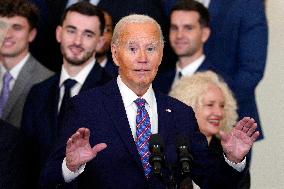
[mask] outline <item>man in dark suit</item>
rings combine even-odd
[[[263,135],[261,129],[261,124],[257,108],[255,96],[255,90],[258,84],[261,80],[263,76],[265,68],[267,52],[268,35],[268,31],[263,0],[225,0],[219,1],[215,0],[211,0],[208,7],[210,14],[211,22],[210,26],[212,32],[205,46],[205,53],[207,57],[217,68],[222,70],[225,76],[231,80],[228,83],[233,91],[237,100],[239,117],[247,116],[254,117],[258,124],[258,130],[260,134],[259,140],[263,139]]]
[[[68,99],[67,95],[71,97],[87,90],[103,84],[110,79],[110,78],[96,62],[94,57],[96,52],[96,48],[100,47],[103,43],[103,36],[104,22],[103,13],[96,7],[86,2],[82,2],[70,7],[63,16],[61,25],[57,27],[56,33],[58,42],[60,42],[63,56],[63,63],[61,72],[34,86],[31,90],[25,104],[22,125],[22,130],[25,135],[27,142],[27,147],[33,151],[31,159],[32,161],[30,171],[34,168],[35,174],[32,180],[36,185],[39,174],[39,170],[46,160],[50,153],[59,134],[60,127],[58,126],[65,111],[65,103]],[[68,86],[69,82],[73,82],[73,86]]]
[[[40,21],[39,34],[32,45],[31,50],[42,63],[53,70],[60,70],[61,62],[61,55],[59,51],[59,48],[56,42],[54,32],[57,25],[59,24],[61,16],[66,8],[72,4],[81,1],[79,0],[28,0],[30,1],[38,6],[41,11],[41,17]],[[108,12],[112,16],[114,24],[122,17],[132,13],[146,14],[156,19],[160,23],[164,23],[165,21],[161,5],[161,0],[134,0],[124,0],[123,2],[119,0],[89,0],[89,2]],[[58,49],[55,51],[53,50]],[[44,44],[44,46],[41,45]]]
[[[209,20],[209,13],[207,9],[201,3],[194,1],[183,1],[176,4],[172,9],[170,15],[170,23],[169,38],[170,44],[176,55],[178,59],[177,59],[175,68],[168,71],[159,73],[155,79],[153,84],[155,88],[167,94],[170,92],[171,88],[175,81],[179,80],[183,76],[190,76],[196,72],[201,71],[210,70],[218,72],[216,68],[212,64],[206,57],[203,51],[204,45],[210,35]]]
[[[153,90],[151,84],[157,72],[162,59],[163,49],[163,36],[159,25],[150,17],[143,15],[130,15],[120,20],[114,30],[111,49],[114,61],[119,67],[119,74],[118,78],[103,86],[74,97],[70,102],[64,122],[65,129],[62,133],[55,150],[46,164],[41,176],[41,187],[46,188],[63,187],[67,183],[76,185],[80,188],[142,188],[165,188],[166,184],[153,174],[149,165],[149,150],[148,146],[149,132],[153,134],[159,133],[165,141],[165,154],[166,164],[177,162],[175,141],[177,135],[182,134],[188,136],[193,157],[192,169],[190,173],[191,178],[203,188],[234,188],[234,179],[243,174],[245,163],[244,157],[258,136],[258,132],[255,132],[256,126],[253,119],[247,119],[238,123],[231,133],[220,133],[224,150],[224,158],[211,164],[212,157],[207,153],[207,143],[205,137],[199,132],[193,110],[184,104],[172,98]],[[169,170],[164,167],[163,174],[167,175]],[[141,127],[144,128],[141,133]]]
[[[0,99],[0,117],[4,120],[18,128],[20,127],[23,109],[28,93],[33,85],[42,81],[52,75],[52,72],[41,65],[29,52],[29,43],[33,41],[37,32],[36,28],[38,19],[37,11],[36,7],[23,0],[18,0],[14,1],[8,0],[4,0],[0,2],[0,19],[8,25],[8,30],[3,40],[3,44],[0,48],[0,55],[2,58],[2,63],[0,66],[0,88],[1,92]]]
[[[1,142],[0,149],[0,188],[3,189],[20,189],[24,188],[23,186],[25,179],[25,174],[23,170],[23,153],[22,155],[23,150],[21,145],[20,134],[19,130],[14,127],[1,119],[0,120],[0,144]]]
[[[96,59],[97,61],[100,65],[107,73],[109,75],[112,77],[116,77],[118,74],[118,69],[116,65],[114,63],[110,55],[110,48],[113,31],[113,24],[111,16],[105,11],[103,11],[104,15],[105,23],[104,33],[103,34],[105,43],[104,44],[100,49],[97,49],[96,55]]]
[[[218,70],[222,70],[221,74],[228,84],[234,93],[238,103],[238,111],[239,117],[248,116],[254,117],[258,125],[258,130],[260,133],[258,140],[262,140],[264,136],[262,132],[255,96],[255,90],[258,84],[261,80],[263,76],[265,68],[267,52],[268,36],[268,29],[263,0],[196,0],[202,3],[208,8],[210,15],[210,23],[211,33],[209,38],[204,47],[205,54],[207,58]],[[166,13],[178,0],[164,0],[164,4]]]

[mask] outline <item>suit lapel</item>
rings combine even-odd
[[[124,144],[133,158],[134,158],[137,163],[141,168],[141,170],[143,170],[139,155],[134,141],[130,127],[126,113],[122,99],[121,94],[120,94],[116,79],[114,79],[103,88],[106,90],[103,90],[106,96],[106,100],[105,98],[104,103],[106,109],[110,116],[111,120],[112,120],[117,131]]]
[[[157,101],[158,119],[158,133],[160,134],[164,141],[167,141],[167,139],[169,132],[169,126],[173,121],[172,114],[172,110],[167,101],[167,98],[165,98],[165,95],[155,91],[156,101]]]
[[[17,100],[20,98],[23,92],[24,91],[25,91],[26,86],[32,82],[32,78],[33,74],[34,66],[36,64],[35,60],[31,55],[20,72],[17,79],[16,78],[15,84],[11,92],[10,93],[8,100],[3,113],[3,117],[4,119],[8,116]]]
[[[93,88],[97,86],[102,82],[103,78],[103,71],[101,67],[100,67],[98,63],[95,63],[95,64],[88,75],[79,93],[82,91],[83,91]]]
[[[52,126],[51,131],[54,131],[54,134],[57,135],[59,130],[58,127],[57,117],[58,111],[58,105],[60,90],[59,86],[60,74],[57,74],[55,77],[49,92],[50,93],[48,96],[48,100],[46,104],[47,108],[46,107],[47,113],[47,120],[51,121],[50,122],[48,125]]]

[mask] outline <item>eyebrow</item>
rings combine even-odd
[[[89,33],[95,35],[97,34],[91,30],[87,29],[86,29],[82,32],[87,33]],[[72,25],[67,25],[66,28],[72,29],[76,29],[74,30],[78,29],[74,26]]]

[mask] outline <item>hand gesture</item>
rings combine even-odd
[[[68,139],[66,149],[66,165],[68,169],[74,172],[75,171],[82,165],[88,162],[94,158],[96,157],[97,153],[106,148],[108,146],[104,143],[101,143],[96,145],[93,147],[90,146],[89,140],[90,134],[90,130],[86,128],[79,128],[76,132],[75,134],[74,134]]]
[[[221,142],[224,152],[226,156],[231,162],[238,163],[242,161],[247,153],[248,153],[252,146],[254,141],[256,140],[259,135],[259,131],[256,131],[257,125],[254,120],[253,118],[245,117],[237,123],[230,133],[225,133],[221,131],[220,134],[221,138]]]

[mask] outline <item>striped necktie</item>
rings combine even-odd
[[[134,101],[138,108],[137,110],[136,121],[136,141],[135,141],[137,149],[139,153],[146,178],[148,178],[151,171],[151,167],[149,163],[149,154],[150,156],[149,147],[149,142],[148,142],[151,135],[151,127],[150,118],[147,111],[145,107],[145,103],[146,103],[145,99],[139,98]]]

